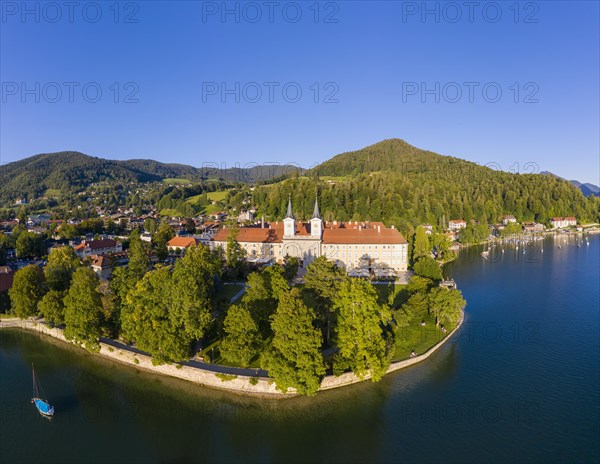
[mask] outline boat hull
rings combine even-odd
[[[36,408],[40,414],[46,417],[52,417],[54,413],[54,408],[51,406],[46,402],[38,398],[33,398],[32,400],[36,407]]]

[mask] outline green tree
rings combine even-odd
[[[168,223],[162,222],[159,227],[158,232],[154,235],[153,240],[157,256],[163,262],[168,256],[167,242],[175,236],[173,230]]]
[[[283,294],[289,292],[289,286],[286,279],[285,275],[285,271],[279,266],[270,266],[263,271],[268,278],[271,297],[276,300],[279,300]]]
[[[423,293],[427,293],[428,291],[434,284],[432,280],[422,276],[414,275],[409,281],[406,288],[410,295],[419,292]]]
[[[46,322],[52,326],[60,325],[64,323],[64,298],[67,292],[56,290],[49,290],[40,301],[38,304],[39,311],[43,316]]]
[[[390,362],[388,345],[383,326],[391,320],[391,314],[388,306],[379,306],[377,294],[372,285],[364,280],[352,279],[342,283],[334,305],[338,315],[336,330],[339,353],[338,361],[348,366],[361,380],[369,371],[373,382],[379,381],[386,372]]]
[[[47,264],[44,268],[44,274],[47,286],[51,290],[62,292],[68,290],[71,282],[72,276],[75,271],[80,265],[80,260],[71,247],[67,246],[60,246],[62,247],[53,248],[50,253]]]
[[[151,218],[147,218],[144,222],[144,231],[150,234],[154,234],[155,233],[157,229],[157,225],[155,220]]]
[[[320,331],[314,327],[315,315],[313,311],[304,304],[298,290],[293,288],[292,291],[281,296],[277,310],[272,319],[272,326],[274,335],[271,348],[262,355],[261,366],[269,371],[269,375],[275,380],[277,389],[285,393],[290,388],[295,388],[298,394],[315,395],[319,388],[321,380],[325,373],[325,368],[321,351],[322,341]]]
[[[259,271],[255,271],[248,276],[246,291],[243,298],[243,303],[250,312],[259,325],[260,331],[266,339],[271,335],[271,329],[270,318],[275,311],[277,307],[279,299],[282,295],[289,292],[289,286],[283,274],[283,269],[279,266],[271,266]]]
[[[417,318],[421,320],[429,313],[429,304],[428,293],[421,291],[411,294],[406,303],[402,305],[401,309],[403,313],[407,315],[408,320],[411,320]]]
[[[434,233],[431,240],[432,244],[436,251],[436,255],[437,259],[442,259],[446,260],[452,257],[452,253],[450,249],[448,240],[444,234],[438,233]]]
[[[9,292],[12,308],[12,312],[18,317],[22,319],[38,315],[38,305],[44,294],[44,285],[42,273],[38,267],[34,265],[28,265],[19,270],[15,273],[12,286]]]
[[[522,233],[522,229],[521,225],[517,223],[513,223],[509,222],[505,227],[505,228],[501,230],[500,234],[502,237],[506,237],[519,234]]]
[[[26,210],[24,206],[21,206],[18,213],[17,218],[19,222],[19,224],[24,225],[27,223],[27,214]]]
[[[415,262],[421,258],[430,256],[431,248],[427,234],[425,230],[422,226],[418,226],[416,229],[414,244],[413,249],[413,262]]]
[[[85,347],[88,351],[98,351],[100,347],[98,342],[101,335],[102,325],[102,305],[101,296],[97,289],[99,282],[98,278],[92,269],[87,267],[82,267],[77,269],[73,275],[72,283],[67,294],[64,299],[65,308],[64,313],[65,330],[64,331],[65,338]]]
[[[138,230],[134,229],[130,235],[130,242],[128,254],[129,256],[129,261],[128,266],[130,273],[130,278],[137,280],[140,280],[148,270],[149,260]]]
[[[462,228],[459,232],[459,241],[463,244],[470,244],[475,243],[475,240],[472,226],[468,226],[464,228]]]
[[[248,309],[240,305],[233,305],[228,309],[224,324],[225,336],[220,345],[220,352],[224,359],[242,366],[248,366],[253,358],[258,354],[261,343],[261,339],[259,329],[257,324],[252,317]]]
[[[202,337],[211,319],[211,314],[213,307],[214,286],[215,278],[220,271],[221,263],[217,261],[216,254],[203,245],[189,247],[182,258],[177,261],[173,270],[172,283],[173,289],[170,312],[171,317],[176,321],[176,325],[182,328],[186,335],[192,339],[198,339]]]
[[[429,297],[429,306],[432,313],[436,318],[436,327],[441,323],[445,325],[457,324],[456,323],[460,317],[460,310],[464,307],[466,303],[462,296],[461,292],[455,289],[447,289],[438,287],[431,290]]]
[[[306,290],[313,295],[315,306],[321,327],[326,341],[330,341],[331,326],[334,322],[335,316],[333,309],[333,303],[337,295],[341,283],[347,278],[343,269],[339,267],[333,262],[328,260],[323,256],[319,256],[307,267],[307,271],[304,277]]]
[[[227,276],[231,279],[243,278],[246,270],[246,252],[236,239],[238,231],[232,230],[228,238],[226,250],[226,262]]]
[[[248,301],[263,300],[267,300],[272,298],[272,293],[269,275],[261,271],[255,271],[248,275],[246,291],[243,298]]]
[[[344,280],[345,276],[344,270],[337,266],[334,262],[330,261],[324,256],[320,256],[313,261],[308,267],[304,278],[305,282],[305,287],[313,292],[317,298],[330,305],[335,298],[339,289],[340,283]]]
[[[7,253],[8,243],[9,239],[8,238],[5,234],[0,232],[0,266],[6,265],[7,261]]]
[[[16,242],[16,253],[19,258],[41,258],[46,252],[44,239],[41,235],[25,231],[18,235]]]
[[[181,361],[189,358],[192,339],[170,309],[173,292],[171,270],[167,267],[159,267],[155,270],[148,272],[141,280],[137,282],[134,289],[127,294],[121,312],[122,329],[125,339],[135,342],[138,348],[149,353],[158,364],[171,361]]]
[[[184,221],[183,226],[185,229],[189,234],[193,234],[196,230],[196,226],[194,221],[190,218],[189,218]]]
[[[299,261],[297,257],[292,257],[287,255],[284,260],[284,267],[283,265],[284,276],[288,282],[290,281],[297,275],[299,267]]]
[[[416,275],[431,279],[437,281],[443,280],[442,272],[440,266],[433,258],[429,257],[421,257],[414,265],[414,270]]]

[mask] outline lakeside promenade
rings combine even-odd
[[[294,389],[290,389],[285,394],[276,389],[274,381],[267,376],[267,372],[259,369],[247,369],[215,365],[193,360],[180,363],[154,365],[150,356],[135,348],[115,340],[103,338],[100,341],[100,350],[97,355],[114,361],[157,374],[166,375],[195,383],[206,387],[229,391],[234,393],[269,398],[288,398],[297,396]],[[0,319],[0,329],[22,329],[51,337],[77,347],[66,339],[61,329],[48,327],[42,320],[10,318],[11,319]],[[385,375],[402,369],[426,360],[450,339],[460,328],[464,320],[464,310],[461,310],[461,316],[455,328],[444,336],[440,341],[425,352],[414,357],[391,363]],[[348,372],[339,376],[329,375],[323,378],[319,391],[329,390],[361,382],[370,378],[368,374],[362,379],[358,378],[354,373]]]

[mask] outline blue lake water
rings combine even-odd
[[[510,247],[495,249],[487,262],[479,256],[480,249],[467,250],[444,271],[456,280],[468,303],[464,325],[454,338],[425,363],[388,375],[377,385],[369,382],[305,398],[275,401],[241,397],[146,373],[94,357],[81,350],[47,338],[20,331],[0,331],[0,462],[85,462],[423,462],[598,462],[600,458],[600,355],[600,236],[589,238],[590,246],[580,239],[548,238],[523,253]],[[57,414],[52,422],[41,417],[30,403],[32,361]]]

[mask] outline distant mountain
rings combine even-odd
[[[160,181],[167,178],[183,178],[195,181],[210,178],[217,178],[237,182],[257,182],[280,177],[299,168],[285,165],[259,165],[246,168],[231,168],[227,169],[211,168],[197,168],[188,165],[160,162],[146,159],[122,160],[110,160],[89,156],[79,152],[66,151],[62,152],[40,154],[0,166],[0,202],[11,202],[19,198],[31,199],[41,196],[48,189],[68,190],[72,188],[85,187],[95,182],[104,181],[130,181],[147,182]]]
[[[584,196],[588,197],[589,196],[600,196],[600,187],[596,185],[589,183],[582,183],[576,180],[568,180],[571,184],[580,189]],[[547,171],[542,171],[540,174],[551,176],[564,180],[567,180],[551,172]]]

